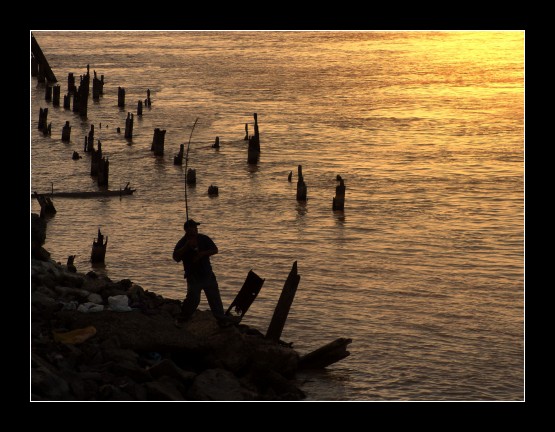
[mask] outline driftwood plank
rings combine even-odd
[[[244,283],[241,289],[227,310],[225,315],[230,315],[230,311],[233,309],[242,318],[248,310],[250,306],[256,298],[265,280],[261,278],[251,270],[250,270]]]
[[[279,341],[282,332],[292,303],[300,280],[300,275],[297,274],[297,261],[295,261],[285,283],[266,334],[266,338],[272,340]]]
[[[299,369],[315,369],[324,368],[350,355],[350,352],[346,350],[348,345],[353,341],[349,338],[340,338],[324,346],[301,357],[299,364]]]

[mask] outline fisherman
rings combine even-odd
[[[221,327],[238,322],[236,318],[224,314],[223,306],[216,277],[212,269],[209,257],[218,253],[218,248],[210,237],[204,234],[200,234],[197,227],[201,223],[189,218],[184,224],[185,235],[176,243],[173,254],[173,259],[177,262],[182,261],[185,273],[184,277],[187,282],[187,293],[182,305],[181,312],[177,319],[177,323],[185,322],[190,318],[197,308],[200,302],[201,291],[204,291],[212,312]]]

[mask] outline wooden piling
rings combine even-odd
[[[38,129],[41,130],[42,130],[47,127],[48,108],[40,108],[39,114]]]
[[[191,168],[188,168],[188,170],[186,174],[186,183],[191,185],[195,185],[196,183],[196,170]]]
[[[257,120],[257,113],[253,113],[255,123],[254,124],[254,135],[251,137],[249,137],[248,156],[248,164],[255,164],[258,162],[260,154],[260,149],[259,130]]]
[[[219,149],[220,147],[219,138],[218,135],[215,139],[215,143],[212,145],[212,149],[213,148]]]
[[[305,369],[319,369],[324,368],[350,355],[350,352],[346,350],[347,346],[353,341],[349,338],[339,338],[334,341],[305,355],[300,358],[298,366],[300,370]]]
[[[93,240],[93,243],[91,253],[91,263],[104,263],[105,259],[106,249],[108,241],[108,236],[106,236],[106,240],[104,243],[104,237],[98,228],[98,234],[97,239]]]
[[[125,89],[122,87],[118,87],[118,107],[124,107],[125,105]]]
[[[57,212],[51,200],[48,196],[42,194],[38,194],[35,190],[34,195],[38,202],[41,208],[40,215],[41,218],[47,216],[51,216],[55,214]]]
[[[44,65],[40,62],[39,61],[38,66],[37,81],[40,83],[44,83],[46,80],[45,73],[45,69]]]
[[[78,113],[79,111],[79,95],[77,91],[77,89],[73,94],[73,101],[72,110],[74,113]]]
[[[73,160],[77,160],[81,158],[81,157],[77,151],[73,151],[72,158]]]
[[[184,144],[180,144],[180,149],[178,154],[174,156],[174,165],[182,165],[184,152]]]
[[[52,99],[52,88],[50,85],[46,84],[45,89],[45,101],[51,101]]]
[[[143,110],[143,104],[141,100],[139,100],[138,103],[137,110],[137,114],[138,116],[142,116]]]
[[[98,140],[98,147],[99,148],[95,149],[92,141],[90,144],[91,160],[91,166],[90,175],[93,176],[98,176],[99,170],[100,165],[102,160],[102,147],[101,142],[102,141]]]
[[[92,149],[94,146],[94,133],[95,135],[94,128],[94,124],[91,124],[90,130],[88,136],[88,146],[86,151],[92,151]]]
[[[265,337],[270,340],[279,341],[292,303],[300,280],[300,275],[297,274],[297,261],[295,261],[285,283],[276,307]]]
[[[304,180],[302,172],[302,165],[298,165],[298,175],[297,188],[296,199],[299,201],[306,201],[307,199],[307,188],[305,183]]]
[[[249,138],[248,133],[248,123],[245,123],[245,135],[244,140],[247,140],[247,142]]]
[[[68,94],[63,96],[63,108],[69,110],[70,108],[70,95]]]
[[[53,106],[60,106],[60,86],[58,85],[52,87],[53,93],[52,100]]]
[[[292,180],[292,172],[291,170],[288,176],[288,182],[291,182]]]
[[[93,79],[92,91],[93,95],[93,100],[99,100],[99,99],[101,92],[101,88],[102,84],[100,80],[97,78],[97,74],[95,70],[94,72]]]
[[[152,107],[151,106],[150,89],[147,89],[147,96],[145,105],[148,107]]]
[[[335,210],[343,211],[344,210],[344,206],[345,192],[346,188],[344,184],[344,180],[342,178],[339,185],[336,188],[336,194],[332,202],[332,209]]]
[[[87,135],[85,135],[84,142],[84,148],[83,150],[85,153],[89,151],[88,148],[88,139]]]
[[[103,186],[108,187],[109,179],[109,161],[107,158],[103,157],[99,160],[98,166],[98,170],[97,185],[99,186]]]
[[[159,128],[155,128],[154,131],[153,140],[151,148],[151,151],[154,151],[154,155],[159,156],[163,156],[164,152],[164,143],[166,130],[162,130]]]
[[[52,124],[51,121],[48,125],[48,127],[43,129],[43,134],[46,136],[51,136],[51,132]]]
[[[105,94],[103,92],[104,80],[104,76],[102,73],[100,81],[100,89],[99,91],[101,95]]]
[[[88,105],[89,90],[90,78],[89,69],[89,65],[87,65],[87,73],[85,76],[81,76],[80,84],[77,92],[79,93],[78,102],[78,112],[81,117],[87,117]]]
[[[71,129],[70,122],[68,121],[66,121],[64,126],[62,130],[62,138],[61,136],[62,141],[67,142],[71,141],[70,140]]]
[[[129,112],[128,112],[125,124],[125,128],[124,137],[130,139],[132,138],[133,133],[133,129],[134,115]]]
[[[68,94],[73,94],[77,91],[75,83],[75,77],[73,73],[68,73]]]

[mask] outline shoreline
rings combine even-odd
[[[180,310],[181,301],[165,298],[126,279],[115,282],[92,271],[84,274],[53,261],[42,246],[46,237],[46,222],[32,213],[31,234],[31,401],[297,401],[307,398],[295,379],[295,374],[299,369],[300,355],[287,343],[268,340],[260,331],[243,324],[220,328],[210,311],[197,310],[189,321],[176,327],[174,317]]]

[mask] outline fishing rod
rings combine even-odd
[[[185,159],[185,195],[186,217],[186,221],[188,221],[189,220],[188,215],[188,209],[187,188],[187,180],[188,168],[189,152],[191,140],[193,132],[198,120],[198,118],[197,117],[192,128],[187,148]]]

